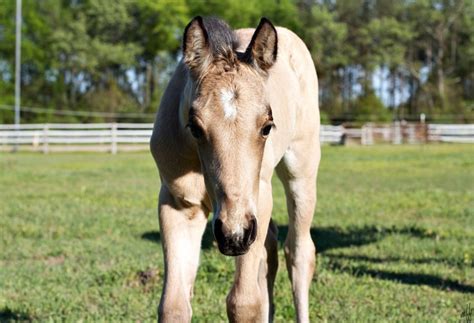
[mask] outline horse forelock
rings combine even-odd
[[[238,55],[236,51],[239,46],[239,39],[236,34],[226,22],[216,17],[203,17],[203,24],[208,36],[208,44],[210,51],[211,59],[205,69],[204,74],[220,74],[223,72],[228,72],[238,67]]]
[[[214,17],[203,17],[203,23],[207,33],[209,45],[211,52],[214,57],[225,57],[229,55],[234,53],[239,46],[239,40],[236,34],[226,22],[218,18]]]

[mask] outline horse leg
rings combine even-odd
[[[272,202],[271,183],[261,181],[259,191],[258,214],[258,230],[256,239],[246,254],[236,258],[236,270],[234,283],[230,292],[227,297],[227,314],[230,322],[266,322],[272,319],[271,305],[273,286],[277,268],[277,249],[275,232],[275,228],[269,229],[269,225],[272,207]]]
[[[273,299],[273,289],[276,276],[278,268],[278,229],[274,222],[270,219],[265,245],[266,252],[267,258],[267,285],[269,304],[269,322],[273,322],[274,311],[275,311]]]
[[[277,172],[284,185],[286,194],[289,219],[288,235],[287,236],[284,249],[287,267],[292,286],[292,291],[297,317],[297,322],[309,322],[309,290],[315,267],[315,260],[316,250],[310,234],[311,225],[316,203],[316,179],[319,160],[319,147],[314,147],[312,154],[310,149],[301,147],[301,149],[290,148],[287,153],[290,156],[284,157],[282,165],[278,165]]]
[[[191,206],[183,207],[182,203],[178,206],[178,199],[173,197],[166,187],[162,186],[159,199],[159,213],[160,231],[164,253],[165,267],[165,277],[163,290],[158,311],[159,322],[190,322],[192,314],[191,303],[193,288],[198,266],[202,235],[205,229],[207,221],[207,212],[203,210],[200,206]]]
[[[315,189],[311,190],[311,186],[306,179],[291,181],[290,187],[299,187],[303,190],[307,190],[304,196],[298,195],[291,190],[287,199],[289,199],[288,206],[290,216],[288,232],[284,249],[287,267],[290,279],[292,283],[292,291],[297,317],[297,322],[309,322],[309,301],[308,303],[309,290],[315,267],[315,247],[310,234],[311,222],[313,215],[316,201],[315,194]],[[314,187],[314,180],[311,185]]]

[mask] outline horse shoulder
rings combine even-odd
[[[194,147],[187,140],[181,125],[179,111],[183,98],[183,93],[186,85],[187,77],[187,71],[181,62],[177,67],[163,95],[156,118],[152,135],[150,141],[150,149],[159,170],[161,181],[180,204],[191,205],[199,204],[205,190],[204,181],[200,172],[200,162]]]

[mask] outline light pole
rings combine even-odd
[[[20,123],[20,107],[21,85],[20,81],[21,75],[21,36],[22,14],[22,0],[16,0],[16,37],[15,60],[15,125],[18,130]]]

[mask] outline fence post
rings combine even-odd
[[[49,124],[45,124],[43,128],[43,152],[44,154],[48,154],[49,152]]]
[[[430,141],[430,127],[428,123],[424,123],[421,125],[422,127],[424,142],[427,143]]]
[[[35,151],[37,151],[40,143],[40,136],[41,136],[39,131],[36,131],[33,136],[32,141],[32,145]]]
[[[361,145],[367,145],[367,138],[366,140],[367,134],[366,136],[367,131],[366,124],[364,124],[361,129]]]
[[[368,123],[367,126],[367,145],[372,145],[374,144],[373,133],[373,125],[372,123]]]
[[[408,124],[408,130],[407,128],[408,134],[408,143],[411,144],[415,144],[416,142],[416,129],[414,124]]]
[[[112,123],[111,128],[111,153],[115,155],[117,152],[117,123]]]
[[[392,140],[392,144],[401,144],[401,130],[400,121],[395,121],[393,126],[394,128]]]
[[[374,141],[373,140],[373,132],[372,123],[367,123],[363,125],[361,129],[361,144],[364,145],[373,145]]]

